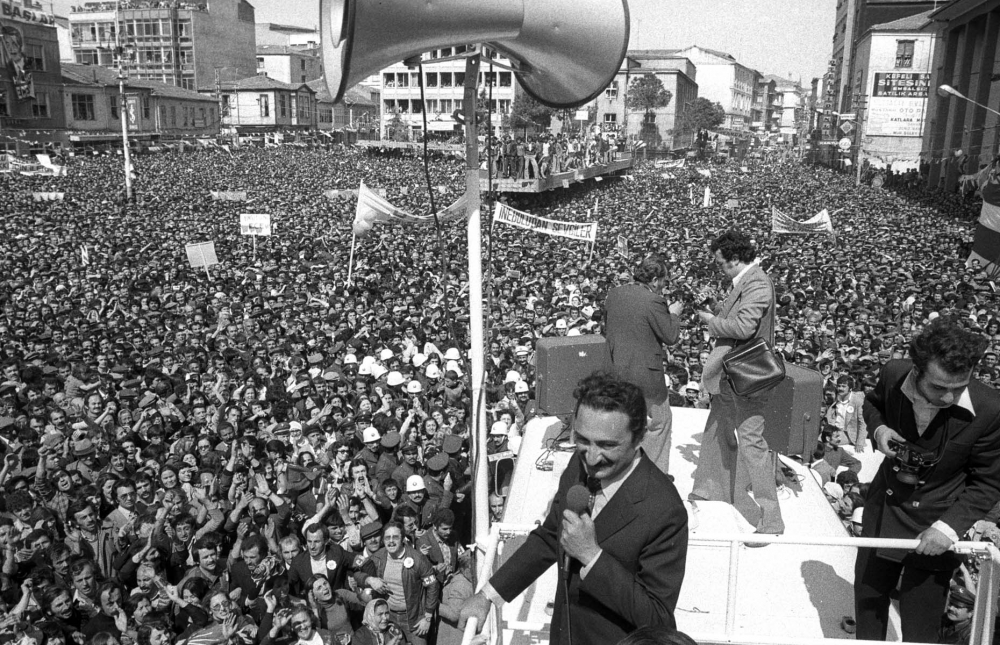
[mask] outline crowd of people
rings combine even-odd
[[[123,201],[120,157],[80,155],[68,158],[68,177],[0,176],[7,234],[0,240],[4,277],[0,282],[0,441],[3,445],[0,602],[0,637],[37,644],[296,643],[457,643],[458,606],[473,592],[467,547],[472,537],[467,277],[464,224],[377,227],[350,252],[354,200],[326,197],[323,192],[357,188],[362,180],[402,209],[422,214],[460,197],[465,173],[458,159],[432,158],[428,193],[420,159],[369,151],[241,148],[134,156],[136,200]],[[629,280],[638,259],[655,252],[668,261],[670,298],[687,302],[679,341],[665,355],[673,406],[707,407],[699,384],[710,341],[695,312],[695,294],[724,291],[708,253],[708,239],[732,226],[751,233],[778,293],[778,348],[790,361],[819,369],[832,395],[871,388],[880,365],[903,354],[914,331],[935,316],[958,315],[990,338],[990,349],[976,377],[992,386],[1000,382],[1000,310],[991,276],[965,266],[979,205],[974,198],[897,185],[892,190],[869,188],[825,168],[761,161],[712,166],[709,178],[688,167],[667,179],[652,161],[638,163],[629,175],[542,194],[501,196],[511,206],[551,219],[599,222],[596,247],[499,225],[486,230],[488,329],[486,392],[492,452],[514,448],[526,423],[536,414],[534,344],[541,337],[601,333],[604,295]],[[827,208],[833,215],[836,236],[778,236],[770,231],[771,207],[801,218]],[[253,239],[239,234],[240,212],[270,213],[274,234]],[[212,240],[220,264],[191,268],[184,245]],[[492,477],[491,515],[501,517],[507,479]],[[691,203],[688,183],[710,186],[717,207]],[[247,202],[212,201],[210,191],[246,191]],[[35,192],[63,192],[63,201],[35,202]]]

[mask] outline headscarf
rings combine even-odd
[[[388,605],[387,601],[381,598],[377,598],[368,602],[365,608],[363,616],[363,623],[374,635],[377,645],[382,645],[384,640],[384,636],[378,626],[378,619],[376,615],[376,610],[380,604]]]

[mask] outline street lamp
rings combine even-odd
[[[949,85],[943,84],[939,86],[937,91],[939,96],[946,98],[949,95],[951,95],[969,102],[982,108],[994,114],[1000,116],[1000,112],[965,96],[957,90]]]

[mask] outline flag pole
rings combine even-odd
[[[347,285],[350,286],[352,282],[352,277],[354,264],[353,261],[355,251],[356,243],[356,234],[352,233],[352,239],[350,252],[349,265],[349,271],[347,279]]]
[[[473,516],[474,538],[479,545],[486,545],[489,533],[488,484],[486,409],[484,397],[485,341],[483,298],[483,285],[480,179],[477,121],[477,88],[481,59],[481,53],[477,52],[466,58],[463,101],[463,109],[465,118],[467,225],[470,320],[470,372],[472,408],[471,422],[472,432],[473,498]]]

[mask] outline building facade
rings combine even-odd
[[[697,69],[698,96],[720,104],[725,112],[726,116],[722,127],[737,131],[748,131],[752,122],[752,111],[758,76],[756,71],[740,63],[730,54],[694,45],[687,48],[675,51],[674,55],[692,60]]]
[[[323,77],[321,52],[319,48],[294,47],[281,45],[257,45],[257,74],[266,76],[286,83],[299,84],[315,80]]]
[[[318,113],[316,101],[316,91],[306,84],[289,84],[264,76],[254,76],[231,82],[221,82],[219,100],[222,112],[221,124],[224,132],[228,134],[249,135],[257,133],[318,129]],[[215,88],[200,91],[203,95],[215,97]]]
[[[930,14],[937,31],[937,43],[929,86],[938,90],[929,94],[928,112],[930,119],[925,131],[924,146],[928,186],[953,191],[961,174],[974,173],[1000,153],[1000,91],[1000,4],[995,0],[953,0]],[[956,96],[938,89],[945,84],[963,96]]]
[[[860,130],[855,134],[856,162],[865,160],[879,168],[891,163],[895,171],[919,168],[923,134],[927,116],[927,107],[936,37],[935,29],[929,21],[929,11],[871,27],[857,42],[854,59],[855,81],[854,89],[862,99],[855,106]]]
[[[70,16],[71,42],[76,63],[112,68],[116,66],[115,47],[119,42],[128,49],[128,56],[138,78],[168,83],[190,90],[211,87],[215,82],[216,70],[231,70],[232,77],[245,77],[256,73],[255,15],[253,6],[245,0],[213,0],[207,4],[179,0],[145,1],[125,0],[121,1],[88,2],[74,8]]]
[[[774,75],[766,75],[763,80],[773,81],[775,85],[772,115],[772,133],[777,133],[782,141],[793,144],[798,142],[799,138],[807,135],[810,121],[808,111],[810,90],[802,86],[798,81]]]
[[[596,99],[596,119],[604,131],[623,133],[630,139],[640,139],[650,148],[670,150],[691,147],[695,133],[683,130],[682,125],[678,120],[685,106],[698,97],[699,86],[695,79],[696,69],[692,62],[669,51],[659,50],[635,50],[628,53],[621,69],[603,94]],[[625,107],[629,85],[645,74],[652,74],[662,82],[664,89],[671,93],[671,98],[667,106],[645,113],[639,109]]]
[[[63,86],[61,96],[67,118],[67,141],[77,144],[118,144],[122,134],[122,117],[127,120],[130,139],[140,141],[196,136],[213,136],[219,133],[218,102],[211,97],[163,83],[131,78],[125,82],[126,108],[123,112],[119,83],[117,74],[99,67],[65,63],[62,69]]]
[[[463,128],[453,117],[453,112],[463,110],[464,96],[465,61],[460,59],[435,64],[436,59],[452,56],[467,51],[472,46],[458,46],[453,48],[444,48],[423,54],[423,63],[428,130],[432,136],[447,137],[452,133],[461,134]],[[425,108],[420,99],[420,88],[417,68],[408,68],[404,63],[397,63],[382,70],[380,91],[381,109],[381,131],[384,136],[401,123],[412,140],[420,137],[423,131],[422,114]],[[492,83],[492,126],[495,133],[500,133],[514,101],[516,81],[512,72],[499,68],[489,71],[489,60],[484,58],[481,66],[479,86],[481,92],[488,91],[487,82]],[[499,63],[510,64],[505,58],[497,58]],[[512,127],[519,128],[522,124],[513,123]]]
[[[377,93],[373,96],[371,91],[360,85],[352,87],[347,90],[339,103],[334,103],[323,78],[307,83],[315,91],[317,110],[317,126],[320,131],[351,130],[357,132],[360,139],[378,138],[379,126],[379,105]]]
[[[0,57],[5,63],[0,68],[0,146],[14,145],[15,139],[3,133],[19,132],[17,139],[44,142],[60,140],[66,127],[65,112],[60,98],[61,74],[58,39],[54,16],[42,10],[41,6],[26,0],[23,4],[0,0],[0,48],[14,54]]]

